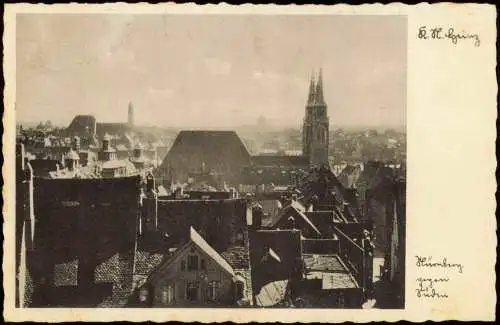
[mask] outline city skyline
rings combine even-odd
[[[404,127],[406,123],[406,18],[397,16],[239,16],[83,15],[46,15],[20,15],[17,20],[17,121],[28,122],[51,120],[56,125],[68,125],[76,114],[93,114],[100,121],[126,121],[128,102],[134,103],[137,124],[167,127],[211,128],[228,128],[253,124],[263,115],[270,126],[301,126],[312,70],[322,69],[330,123],[334,126]],[[384,33],[384,39],[373,38],[374,33]]]

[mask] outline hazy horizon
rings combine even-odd
[[[126,122],[128,101],[134,103],[136,124],[171,128],[237,128],[256,124],[258,118],[263,115],[270,127],[301,127],[312,69],[322,68],[325,97],[332,127],[377,127],[400,128],[406,126],[406,16],[351,16],[187,15],[23,14],[17,17],[17,89],[16,112],[18,121],[51,121],[57,125],[68,125],[75,115],[93,114],[99,122]]]
[[[213,130],[217,129],[224,130],[248,128],[253,128],[258,124],[254,123],[242,124],[228,126],[220,125],[208,126],[170,125],[163,125],[150,123],[136,125],[139,127],[154,127],[167,129],[190,130],[203,130],[201,129]],[[330,131],[334,131],[336,129],[357,130],[374,129],[390,129],[401,130],[406,129],[406,125],[389,125],[391,124],[383,125],[348,125],[330,124]],[[281,125],[268,123],[265,128],[273,130],[284,129],[302,129],[302,123],[292,124],[285,124]],[[41,122],[46,122],[47,120],[34,120],[16,121],[16,124],[28,127],[34,127]],[[53,123],[53,126],[58,127],[68,127],[71,121],[67,123]],[[101,122],[106,123],[111,123],[115,122],[118,123],[126,121],[98,121],[99,124]]]

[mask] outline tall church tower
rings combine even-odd
[[[328,157],[329,137],[329,118],[327,114],[327,106],[324,100],[323,91],[322,71],[320,69],[317,82],[315,80],[313,72],[310,84],[305,116],[303,126],[303,155],[308,156],[310,165],[319,167],[323,165],[329,167]]]
[[[133,127],[134,125],[134,111],[133,106],[131,102],[129,102],[128,111],[128,125],[129,127]]]

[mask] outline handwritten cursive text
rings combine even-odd
[[[462,264],[458,263],[452,263],[448,262],[447,258],[445,257],[437,261],[434,261],[432,256],[425,257],[416,255],[416,266],[419,268],[446,268],[458,270],[459,273],[463,273],[464,266]]]
[[[479,34],[475,33],[470,33],[465,31],[457,32],[452,26],[447,29],[440,27],[434,27],[420,26],[418,30],[417,37],[419,39],[426,40],[430,39],[445,40],[450,40],[452,44],[456,45],[459,41],[464,40],[472,40],[475,47],[479,47],[481,43],[480,39]]]

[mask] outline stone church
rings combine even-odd
[[[295,185],[301,177],[309,171],[311,167],[329,167],[328,157],[329,137],[329,118],[327,112],[327,105],[324,99],[322,73],[320,69],[317,79],[313,74],[310,84],[309,92],[305,109],[305,116],[303,124],[303,141],[302,156],[267,155],[263,156],[259,155],[252,156],[234,131],[207,131],[201,130],[191,131],[185,130],[180,132],[164,160],[159,168],[157,175],[165,184],[172,182],[184,182],[191,177],[203,177],[211,174],[216,187],[225,184],[233,186],[244,184],[252,186],[265,184],[286,185]]]
[[[303,155],[308,157],[310,165],[319,167],[324,166],[329,166],[328,158],[329,136],[329,118],[327,112],[327,106],[324,99],[323,90],[322,72],[320,69],[317,82],[315,82],[314,74],[311,79],[308,98],[306,106],[306,112],[303,125],[303,131],[302,135],[303,139]]]

